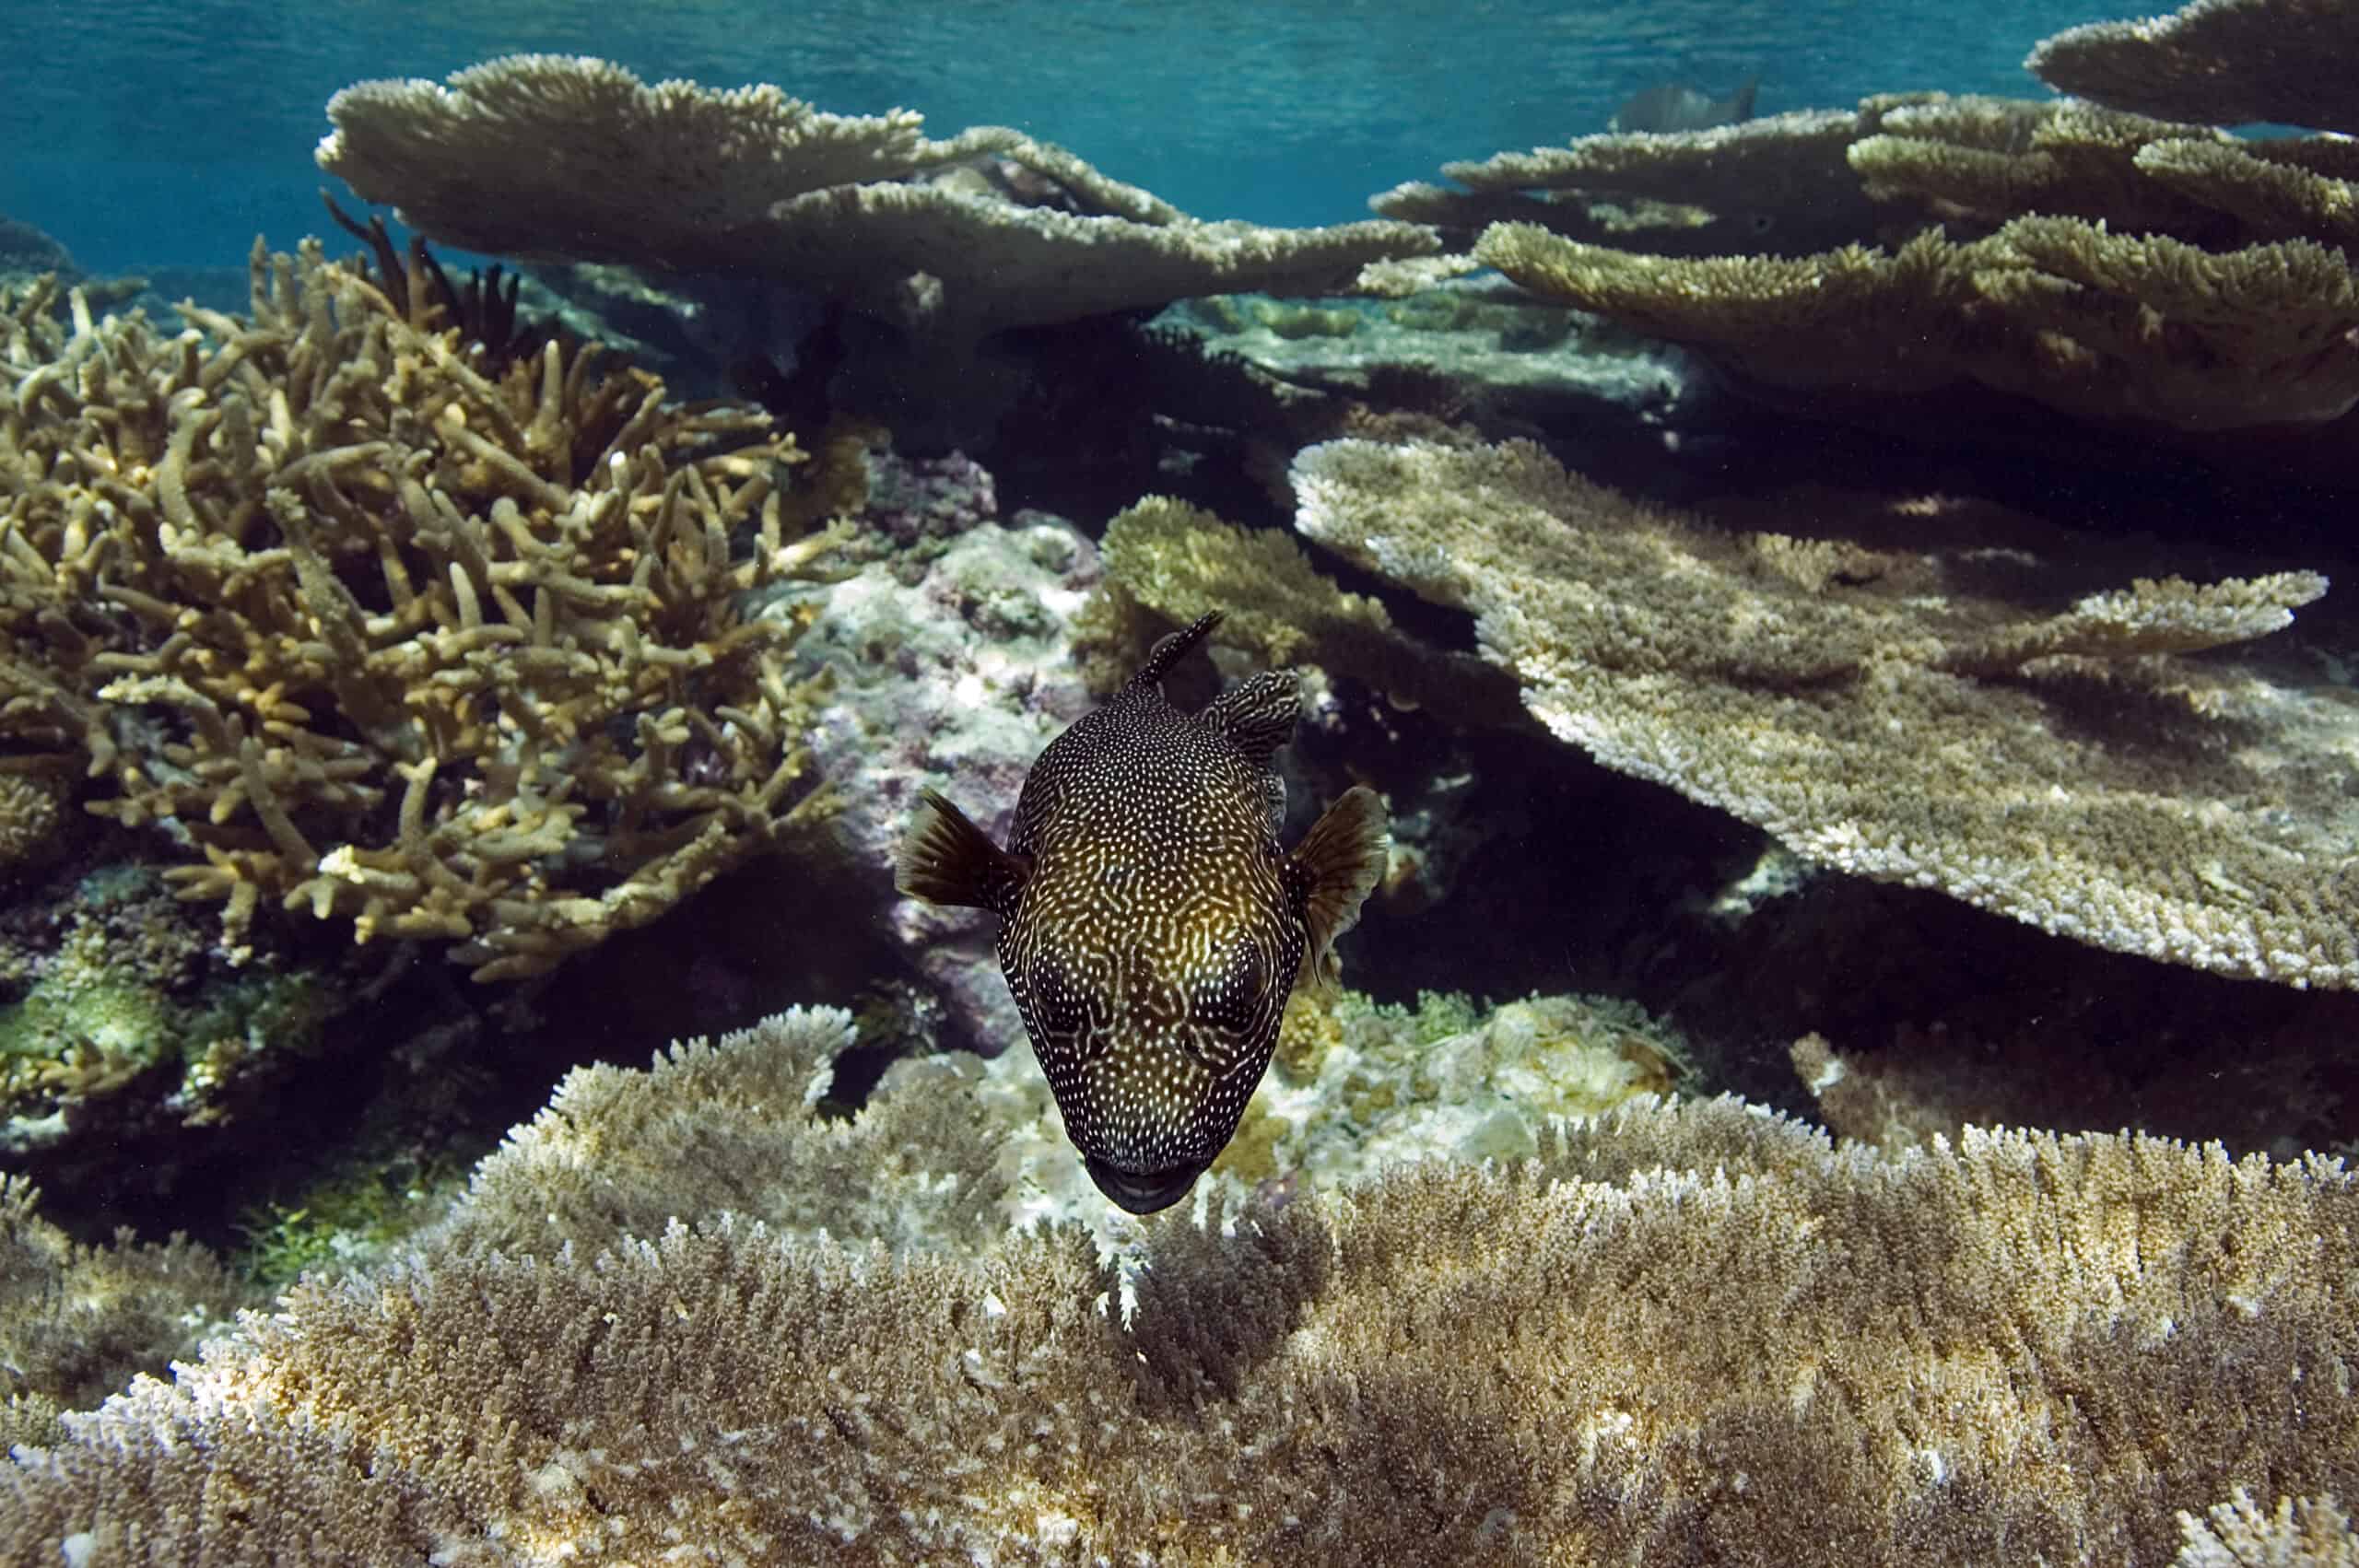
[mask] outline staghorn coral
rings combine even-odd
[[[2050,87],[2120,109],[2215,124],[2271,122],[2359,134],[2359,99],[2351,84],[2359,77],[2359,13],[2348,0],[2194,0],[2173,13],[2148,20],[2098,22],[2072,28],[2039,41],[2024,64]]]
[[[2142,422],[2185,432],[2332,421],[2359,404],[2359,282],[2340,252],[2301,239],[2212,252],[2165,236],[2114,233],[2080,218],[2025,216],[1982,240],[1960,244],[1929,230],[1889,252],[1855,245],[1811,257],[1721,256],[1690,259],[1645,256],[1566,240],[1530,224],[1496,224],[1477,241],[1476,256],[1542,297],[1602,312],[1642,331],[1699,347],[1755,380],[1788,389],[1929,392],[1966,381],[2017,394],[2081,419]]]
[[[89,1409],[140,1372],[160,1373],[174,1358],[194,1352],[201,1336],[247,1300],[212,1252],[177,1235],[164,1245],[139,1244],[127,1228],[103,1247],[77,1244],[38,1215],[39,1191],[21,1177],[0,1174],[0,1391],[9,1401],[38,1400],[61,1408]]]
[[[816,814],[796,740],[808,702],[781,662],[796,625],[741,618],[740,593],[800,573],[835,537],[784,538],[776,474],[800,453],[755,410],[668,404],[654,379],[554,343],[492,377],[463,354],[457,331],[427,331],[317,250],[273,259],[256,244],[250,321],[188,307],[201,332],[159,342],[138,317],[96,323],[77,302],[70,330],[48,322],[38,288],[0,313],[13,384],[0,404],[0,736],[83,765],[99,788],[88,808],[129,826],[160,824],[205,863],[174,872],[184,896],[221,901],[228,940],[240,947],[264,898],[353,921],[358,936],[443,940],[481,981],[538,974],[609,933],[650,921],[728,865]]]
[[[368,1281],[303,1284],[162,1384],[147,1379],[0,1470],[0,1557],[155,1561],[614,1561],[1046,1562],[1625,1561],[1764,1563],[2161,1560],[2196,1531],[2176,1515],[2246,1488],[2271,1498],[2349,1493],[2359,1407],[2342,1370],[2359,1352],[2343,1290],[2359,1258],[2359,1187],[2331,1161],[2277,1165],[2151,1139],[1967,1132],[1957,1146],[1891,1159],[1840,1150],[1795,1124],[1728,1099],[1673,1107],[1646,1101],[1548,1136],[1536,1159],[1505,1169],[1414,1164],[1344,1194],[1311,1194],[1155,1225],[1127,1323],[1109,1306],[1117,1281],[1074,1230],[1014,1235],[967,1259],[889,1255],[723,1218],[606,1250],[432,1251]]]
[[[742,271],[790,283],[887,323],[931,345],[932,359],[965,363],[978,341],[1012,327],[1067,322],[1194,295],[1245,289],[1314,293],[1348,280],[1362,263],[1436,250],[1432,233],[1415,225],[1378,221],[1304,230],[1198,220],[1058,149],[1003,127],[977,127],[944,142],[926,138],[913,111],[854,118],[823,113],[768,85],[721,91],[677,80],[648,87],[622,67],[590,58],[518,54],[456,72],[446,87],[420,80],[362,83],[335,95],[317,161],[368,200],[396,204],[405,222],[443,242],[488,252],[614,261],[679,271]],[[1054,200],[1023,200],[1022,192],[1045,182]]]
[[[1343,441],[1308,449],[1295,463],[1299,527],[1305,533],[1431,599],[1473,611],[1485,655],[1515,674],[1535,716],[1610,767],[1659,782],[1765,827],[1805,858],[1872,878],[1922,884],[2074,940],[2223,973],[2347,989],[2359,987],[2359,863],[2352,860],[2348,711],[2338,700],[2227,662],[2174,657],[2279,627],[2326,586],[2314,573],[2284,573],[2201,587],[2151,580],[2060,607],[2070,571],[2103,569],[2090,547],[1931,500],[1883,519],[1818,518],[1819,539],[1723,532],[1649,511],[1568,474],[1529,442],[1466,450]]]

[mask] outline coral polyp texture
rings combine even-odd
[[[87,777],[88,808],[128,826],[160,825],[196,863],[171,872],[183,896],[220,901],[228,941],[240,947],[263,900],[351,921],[358,937],[435,939],[483,980],[534,974],[612,932],[649,921],[722,869],[817,812],[799,742],[808,700],[783,663],[799,624],[740,616],[740,593],[806,570],[832,536],[790,539],[780,523],[780,470],[801,455],[758,410],[668,402],[660,380],[553,343],[493,376],[477,369],[458,332],[417,320],[317,251],[273,258],[255,246],[250,319],[186,307],[194,330],[162,340],[139,318],[54,321],[43,287],[0,298],[0,732],[17,753]]]
[[[2359,1471],[2359,1404],[2344,1374],[2359,1351],[2346,1288],[2359,1259],[2359,1183],[2330,1160],[2276,1164],[2149,1138],[1966,1131],[1954,1146],[1882,1157],[1729,1099],[1673,1106],[1649,1099],[1544,1132],[1532,1159],[1402,1165],[1367,1185],[1157,1222],[1128,1286],[1074,1226],[1000,1235],[964,1256],[900,1252],[724,1215],[578,1248],[558,1239],[584,1212],[591,1235],[657,1211],[603,1205],[573,1140],[639,1124],[676,1143],[694,1116],[663,1126],[660,1103],[747,1092],[781,1119],[809,1102],[811,1050],[846,1018],[812,1012],[674,1055],[640,1085],[578,1083],[479,1180],[475,1196],[551,1233],[428,1246],[397,1268],[339,1284],[308,1281],[159,1382],[147,1378],[0,1466],[0,1556],[10,1562],[2152,1562],[2259,1540],[2333,1544]],[[774,1141],[796,1162],[899,1157],[856,1129]],[[899,1202],[915,1172],[869,1195],[850,1164],[822,1179],[843,1206]],[[765,1172],[717,1155],[690,1162],[760,1210]]]
[[[1851,519],[1824,498],[1790,507],[1820,537],[1720,529],[1649,509],[1573,475],[1530,442],[1466,449],[1340,441],[1307,449],[1293,468],[1301,532],[1426,597],[1473,612],[1485,654],[1515,674],[1535,716],[1608,766],[1664,784],[1766,828],[1809,860],[1869,877],[1930,887],[2075,940],[2226,974],[2343,989],[2359,988],[2359,861],[2353,858],[2352,721],[2339,693],[2219,656],[2186,657],[2281,629],[2327,586],[2316,573],[2288,572],[2202,584],[2149,578],[2108,588],[2088,581],[2103,552],[2014,516],[1932,497]]]
[[[368,200],[395,204],[405,221],[440,241],[487,252],[696,271],[741,271],[792,284],[946,347],[971,344],[994,333],[1243,288],[1315,293],[1346,283],[1362,263],[1437,250],[1430,229],[1385,220],[1294,229],[1196,219],[1056,148],[1004,127],[975,127],[945,141],[926,138],[913,111],[855,118],[824,113],[769,85],[722,90],[676,80],[648,86],[621,66],[586,56],[515,55],[461,70],[445,86],[424,80],[364,82],[335,95],[317,161]]]

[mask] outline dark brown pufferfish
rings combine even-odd
[[[1290,853],[1278,843],[1286,793],[1273,761],[1297,724],[1297,693],[1292,671],[1264,672],[1228,690],[1191,717],[1164,698],[1160,679],[1222,619],[1217,610],[1161,640],[1121,693],[1057,736],[1027,773],[1004,850],[937,791],[927,790],[899,852],[896,883],[902,893],[938,904],[989,908],[1003,917],[996,954],[1067,1128],[1098,1188],[1126,1211],[1147,1214],[1179,1201],[1231,1138],[1273,1053],[1285,1004],[1297,978],[1332,987],[1339,972],[1332,943],[1351,926],[1387,863],[1386,814],[1379,796],[1363,785],[1345,790]]]

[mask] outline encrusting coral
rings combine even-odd
[[[819,813],[798,742],[809,701],[782,661],[798,624],[741,617],[741,592],[807,571],[834,536],[784,537],[779,471],[801,454],[757,410],[668,403],[660,381],[555,342],[490,375],[475,367],[456,330],[437,331],[311,248],[273,258],[256,244],[250,321],[190,308],[197,329],[160,341],[140,318],[53,322],[42,288],[6,298],[0,318],[0,731],[18,749],[69,761],[97,784],[88,808],[129,826],[160,824],[202,863],[173,872],[184,896],[221,900],[229,940],[241,945],[262,899],[353,920],[358,936],[441,940],[484,980],[535,974],[610,933],[651,920],[732,862]]]
[[[2359,989],[2359,861],[2353,861],[2349,720],[2340,699],[2189,651],[2236,643],[2284,626],[2327,586],[2315,573],[2281,573],[2198,586],[2172,579],[2069,596],[2104,566],[2093,548],[1938,498],[1850,521],[1822,502],[1813,538],[1721,530],[1651,511],[1574,476],[1529,442],[1468,449],[1341,441],[1307,449],[1295,462],[1298,527],[1308,535],[1428,598],[1474,612],[1485,655],[1515,673],[1534,715],[1609,767],[1659,782],[1765,827],[1805,858],[1860,875],[1922,885],[2093,945],[2283,983]]]
[[[2359,1405],[2346,1371],[2359,1352],[2346,1287],[2359,1261],[2359,1186],[2331,1160],[2280,1165],[2147,1138],[1967,1131],[1955,1146],[1884,1158],[1728,1099],[1674,1106],[1647,1100],[1548,1134],[1536,1158],[1504,1168],[1423,1163],[1343,1192],[1308,1192],[1153,1226],[1126,1319],[1114,1274],[1076,1229],[1020,1232],[965,1258],[889,1253],[722,1216],[591,1249],[512,1237],[506,1251],[454,1242],[358,1281],[299,1284],[273,1316],[250,1315],[167,1385],[147,1378],[0,1469],[0,1558],[14,1561],[595,1561],[1082,1562],[1628,1561],[1744,1563],[2165,1561],[2182,1543],[2329,1539],[2359,1475]],[[721,1055],[803,1047],[843,1015],[802,1014],[669,1063],[657,1094],[694,1090]],[[558,1197],[597,1186],[594,1149],[482,1183]]]

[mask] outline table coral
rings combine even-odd
[[[1432,252],[1435,238],[1419,225],[1375,221],[1302,230],[1196,219],[1056,148],[1004,127],[976,127],[945,141],[925,137],[918,113],[845,117],[823,112],[768,84],[722,91],[679,80],[647,86],[623,67],[593,58],[517,54],[464,69],[444,86],[424,80],[365,82],[336,94],[317,161],[368,200],[396,204],[405,220],[438,240],[489,252],[616,261],[679,271],[740,270],[790,282],[946,348],[961,363],[976,341],[1012,327],[1058,322],[1203,294],[1252,288],[1314,292],[1348,280],[1363,263]]]
[[[0,319],[0,731],[18,747],[76,760],[93,781],[88,808],[129,826],[160,825],[200,863],[173,872],[184,896],[221,901],[228,941],[241,947],[264,899],[352,920],[357,936],[440,940],[483,981],[536,974],[612,932],[650,921],[731,863],[819,813],[798,742],[810,700],[781,662],[797,624],[741,619],[737,595],[807,570],[833,536],[788,539],[779,521],[780,469],[800,454],[757,410],[670,403],[655,379],[554,343],[491,375],[473,364],[456,331],[432,332],[316,249],[274,259],[256,246],[250,319],[186,308],[200,330],[160,341],[139,318],[53,322],[42,289],[8,297]]]
[[[1726,531],[1653,512],[1568,474],[1531,443],[1465,449],[1342,441],[1308,449],[1295,463],[1298,526],[1307,534],[1427,597],[1473,611],[1485,656],[1514,673],[1535,716],[1610,767],[1657,781],[1763,826],[1810,860],[1871,877],[1921,885],[2100,947],[2284,983],[2359,989],[2359,861],[2353,861],[2349,713],[2337,694],[2184,651],[2233,644],[2282,626],[2326,587],[2315,573],[2281,573],[2199,586],[2166,579],[2070,599],[2063,572],[2088,577],[2098,552],[1935,498],[1847,525],[1833,512],[1795,519],[1820,537]]]
[[[2116,107],[2220,124],[2269,121],[2346,133],[2359,132],[2359,99],[2351,86],[2359,74],[2359,13],[2348,0],[2195,0],[2166,16],[2140,21],[2107,21],[2074,27],[2039,41],[2024,64],[2055,88]]]
[[[2302,238],[2214,252],[2163,235],[2116,233],[2082,218],[2028,215],[1985,239],[1961,244],[1929,230],[1889,252],[1855,245],[1810,257],[1720,256],[1687,259],[1647,256],[1567,240],[1529,224],[1494,224],[1476,243],[1475,255],[1543,298],[1602,312],[1639,330],[1697,347],[1760,382],[1791,389],[1923,393],[1973,381],[2090,421],[2135,421],[2185,432],[2332,421],[2359,405],[2359,284],[2340,252]]]
[[[150,1562],[205,1561],[226,1550],[317,1562],[700,1556],[816,1562],[1666,1561],[1747,1563],[2164,1561],[2183,1540],[2335,1539],[2358,1476],[2359,1403],[2341,1372],[2359,1353],[2345,1287],[2359,1256],[2359,1186],[2332,1160],[2277,1164],[2146,1137],[1968,1131],[1952,1147],[1883,1158],[1730,1099],[1672,1106],[1648,1100],[1543,1135],[1533,1158],[1482,1166],[1426,1160],[1346,1190],[1291,1195],[1151,1226],[1128,1320],[1113,1307],[1118,1277],[1074,1227],[992,1239],[968,1257],[900,1253],[722,1216],[614,1243],[594,1258],[535,1220],[502,1251],[459,1241],[357,1281],[304,1283],[161,1382],[148,1379],[0,1467],[0,1556],[25,1562],[137,1550]],[[750,1085],[732,1141],[808,1100],[809,1048],[845,1015],[810,1012],[672,1058],[635,1083],[582,1080],[478,1184],[511,1217],[541,1211],[651,1223],[660,1207],[604,1208],[583,1157],[600,1139]],[[801,1139],[892,1167],[895,1141],[856,1126]],[[697,1164],[757,1207],[768,1173],[721,1154]],[[856,1203],[857,1170],[816,1173]]]

